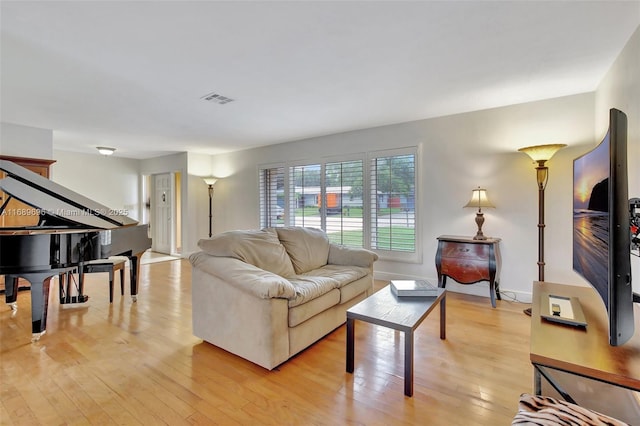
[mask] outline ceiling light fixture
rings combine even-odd
[[[112,155],[115,151],[117,149],[109,147],[105,147],[99,146],[100,147],[96,147],[100,154],[105,155],[103,156],[108,156]]]

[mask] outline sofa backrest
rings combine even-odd
[[[320,267],[326,265],[328,260],[330,243],[325,232],[320,229],[301,227],[281,227],[275,228],[279,239],[285,248],[291,260],[294,269],[297,274],[301,274]]]
[[[199,248],[204,252],[212,256],[223,257],[232,257],[253,265],[259,268],[284,277],[290,277],[295,275],[294,267],[285,247],[280,243],[276,231],[272,228],[261,230],[235,230],[218,234],[208,239],[201,239],[198,243]]]

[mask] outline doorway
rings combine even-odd
[[[172,255],[179,255],[181,251],[181,176],[179,172],[165,173],[152,175],[150,181],[150,212],[150,224],[152,239],[152,251]]]

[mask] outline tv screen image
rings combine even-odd
[[[627,119],[624,113],[616,109],[611,109],[608,130],[601,142],[592,150],[574,160],[573,181],[573,268],[591,284],[601,297],[606,308],[609,320],[609,343],[614,346],[622,345],[634,335],[633,296],[631,281],[631,246],[627,162]]]
[[[609,132],[603,141],[592,151],[574,160],[574,179],[573,212],[574,229],[573,244],[573,264],[574,270],[584,277],[598,292],[602,298],[605,306],[608,306],[608,273],[609,211],[608,207],[609,193]]]

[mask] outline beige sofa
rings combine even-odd
[[[258,230],[229,231],[198,242],[201,251],[189,256],[192,267],[193,329],[195,336],[270,370],[326,335],[346,321],[346,310],[373,293],[373,264],[378,257],[375,253],[364,249],[354,249],[330,243],[324,231],[312,228],[289,227]]]

